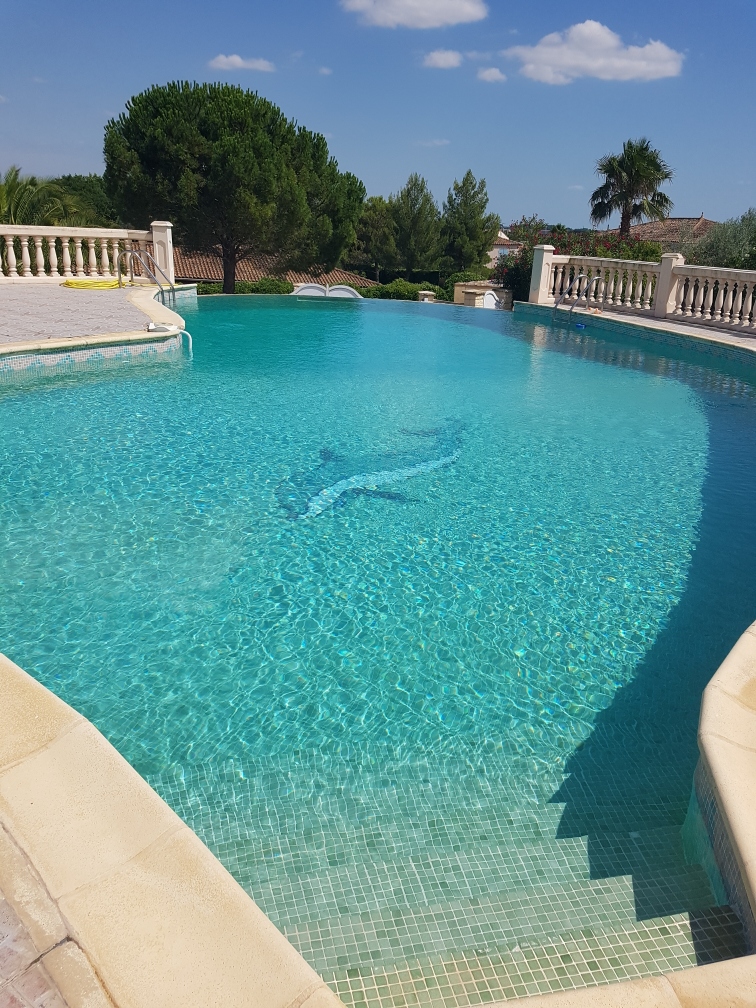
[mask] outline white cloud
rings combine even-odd
[[[568,185],[566,189],[576,191],[581,191],[585,188],[584,186],[579,184],[574,184],[576,185]]]
[[[505,82],[507,78],[500,69],[493,67],[483,68],[478,70],[477,75],[478,79],[491,83]]]
[[[493,57],[491,52],[469,51],[464,54],[466,58],[472,61],[490,61]]]
[[[221,53],[209,62],[209,66],[214,69],[223,70],[254,70],[266,72],[273,72],[275,68],[274,64],[266,59],[258,58],[243,59],[241,56],[235,54],[226,56]]]
[[[6,103],[9,101],[8,100],[5,96],[1,95],[0,96],[0,104]]]
[[[331,75],[333,72],[331,68],[325,66],[319,67],[318,74],[326,76]]]
[[[347,11],[360,13],[367,24],[382,27],[434,28],[482,20],[488,15],[488,9],[484,0],[341,0],[342,7]]]
[[[461,53],[457,51],[444,49],[439,49],[431,52],[426,55],[423,61],[423,66],[432,68],[445,69],[457,68],[461,65],[463,58]]]
[[[425,141],[419,141],[419,146],[430,148],[434,148],[446,146],[450,144],[450,140],[446,139],[432,139]]]
[[[521,73],[534,80],[557,85],[567,84],[580,77],[593,77],[604,80],[635,80],[646,81],[680,74],[684,56],[659,41],[650,41],[644,46],[624,45],[620,36],[601,23],[592,20],[571,26],[564,32],[555,32],[544,37],[534,46],[516,46],[504,51],[503,55],[518,59],[522,62]]]

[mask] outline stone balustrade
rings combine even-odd
[[[554,246],[542,245],[535,247],[529,301],[536,304],[573,306],[617,311],[627,314],[643,314],[659,318],[679,318],[705,325],[756,333],[756,272],[687,265],[682,254],[664,254],[659,263],[577,256],[554,255]]]
[[[117,274],[117,259],[126,250],[150,252],[170,281],[174,282],[172,226],[169,222],[155,221],[149,231],[124,229],[62,227],[0,224],[0,282],[59,282],[68,278],[98,277],[112,280]],[[138,277],[143,272],[135,259],[134,272]],[[129,268],[122,263],[122,270],[127,273]]]

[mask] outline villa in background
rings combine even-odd
[[[652,221],[631,226],[630,231],[631,236],[637,239],[658,242],[662,245],[663,253],[684,252],[686,246],[705,237],[717,222],[707,219],[702,215],[698,218],[670,217],[660,221]],[[618,234],[620,229],[611,229],[607,233]]]
[[[519,251],[522,247],[522,243],[511,240],[503,230],[500,230],[491,250],[488,252],[489,260],[488,264],[489,268],[495,266],[500,256],[506,256],[511,255]]]
[[[180,248],[174,247],[174,263],[176,280],[183,282],[219,282],[223,280],[222,260],[212,255],[183,252]],[[340,269],[335,269],[326,273],[316,274],[308,272],[287,271],[280,276],[295,285],[313,282],[330,286],[345,284],[356,288],[376,286],[376,282],[353,272]],[[236,274],[236,281],[256,282],[264,277],[277,276],[275,258],[267,256],[249,256],[237,263]]]

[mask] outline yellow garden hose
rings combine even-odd
[[[77,278],[75,279],[67,279],[60,285],[66,287],[80,289],[113,289],[127,285],[125,281],[121,286],[117,280],[99,279],[89,278],[81,279]]]

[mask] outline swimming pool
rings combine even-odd
[[[193,359],[9,385],[0,391],[2,650],[93,721],[193,828],[347,1002],[388,1005],[441,997],[462,1004],[661,971],[742,951],[737,923],[717,902],[701,867],[685,864],[680,838],[696,756],[695,736],[700,690],[756,611],[751,505],[756,477],[756,371],[656,344],[549,328],[502,313],[432,305],[238,297],[208,299],[184,313],[194,341]]]

